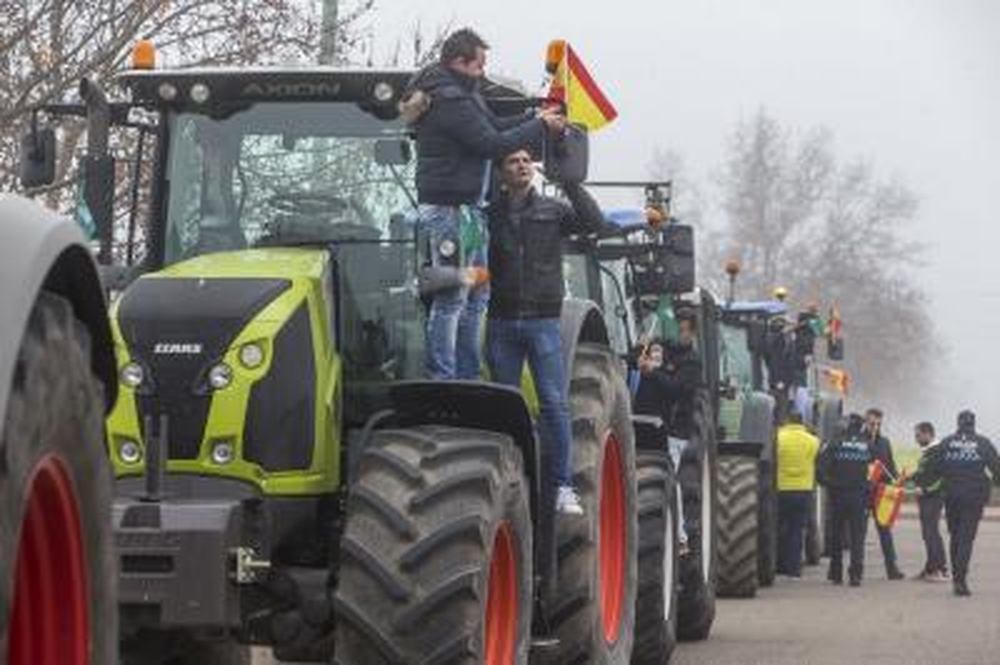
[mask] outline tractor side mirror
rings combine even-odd
[[[687,225],[673,223],[661,227],[661,242],[652,247],[652,260],[640,263],[633,262],[633,270],[637,289],[642,295],[678,294],[694,291],[696,282],[693,228]]]
[[[20,179],[23,186],[29,189],[51,184],[55,179],[56,155],[56,139],[54,130],[50,128],[38,129],[34,127],[22,137],[20,145]]]
[[[396,165],[397,166],[403,166],[409,163],[411,159],[411,146],[408,140],[401,139],[378,139],[374,145],[374,156],[376,163],[382,166]]]
[[[827,345],[827,356],[829,360],[836,361],[842,361],[844,358],[844,340],[841,338],[828,338]]]
[[[581,184],[587,179],[589,160],[589,141],[587,132],[584,126],[569,124],[561,135],[552,135],[547,132],[543,148],[544,174],[549,181],[564,184]]]

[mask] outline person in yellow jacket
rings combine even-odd
[[[803,552],[803,535],[808,521],[812,495],[815,488],[816,478],[816,461],[820,446],[819,439],[804,427],[801,414],[793,409],[789,414],[786,422],[779,430],[777,436],[778,532],[778,550],[777,573],[794,578],[801,578]]]

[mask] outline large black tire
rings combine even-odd
[[[758,524],[759,462],[755,457],[732,456],[722,456],[719,461],[718,561],[717,594],[721,597],[732,597],[747,598],[755,596],[758,585],[758,549],[759,541]]]
[[[668,662],[676,643],[677,582],[678,578],[677,553],[677,522],[678,510],[673,469],[668,455],[643,451],[638,454],[637,467],[639,547],[635,637],[632,659],[632,663],[638,665],[661,665]]]
[[[335,598],[336,628],[334,662],[343,665],[478,663],[486,661],[488,606],[494,610],[493,619],[499,619],[497,635],[505,634],[510,648],[508,662],[525,663],[529,649],[532,605],[532,555],[529,495],[520,452],[508,436],[477,430],[428,426],[404,430],[377,430],[362,454],[357,476],[350,489]],[[491,571],[505,563],[511,565],[491,585]],[[490,604],[491,588],[497,592],[494,605]]]
[[[629,394],[618,362],[605,347],[582,343],[577,349],[571,372],[570,396],[574,441],[572,456],[575,484],[586,513],[580,517],[557,516],[558,579],[555,586],[556,600],[549,620],[558,645],[538,655],[539,662],[560,664],[591,663],[622,665],[629,662],[633,646],[637,576],[637,530],[634,435],[632,427]],[[614,482],[621,502],[620,510],[615,511],[620,537],[615,541],[606,534],[601,509],[606,508],[605,518],[610,519]],[[615,561],[606,560],[605,571],[616,570],[617,585],[614,589],[602,590],[602,549],[608,556],[616,546],[622,550]]]
[[[678,477],[682,487],[683,513],[691,553],[681,559],[677,633],[678,639],[689,641],[708,639],[715,616],[715,591],[717,568],[717,507],[718,453],[711,402],[706,390],[700,390],[695,398],[692,436],[682,456]]]
[[[759,509],[758,514],[758,582],[760,587],[768,587],[773,585],[776,574],[777,544],[778,540],[777,527],[777,495],[776,480],[774,474],[774,463],[770,461],[760,461],[760,488],[758,496]]]
[[[117,639],[117,577],[111,531],[110,507],[112,482],[103,438],[104,388],[91,372],[90,338],[85,327],[75,317],[68,301],[43,291],[34,306],[19,350],[0,443],[0,661],[13,665],[115,663]],[[38,650],[42,643],[54,650],[43,657]],[[28,631],[18,639],[13,623]]]
[[[230,640],[201,641],[183,633],[142,631],[122,642],[120,665],[251,665],[252,660],[251,647]]]

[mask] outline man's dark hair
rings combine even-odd
[[[693,329],[697,329],[697,316],[694,310],[690,308],[682,308],[677,310],[676,315],[677,322],[685,321],[691,324]]]
[[[794,424],[803,424],[803,419],[802,415],[797,409],[793,408],[789,412],[786,419],[787,423]]]
[[[458,58],[467,61],[475,59],[477,55],[477,49],[488,49],[489,45],[474,31],[469,28],[462,28],[450,34],[442,44],[440,54],[440,63],[447,64]]]
[[[919,432],[930,435],[932,438],[935,434],[935,430],[933,424],[924,420],[916,425],[916,430]]]
[[[870,407],[866,412],[865,416],[874,416],[880,419],[884,416],[882,410],[876,407]]]

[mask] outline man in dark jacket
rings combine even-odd
[[[959,596],[970,596],[967,582],[968,569],[978,525],[990,496],[990,479],[986,472],[988,468],[994,483],[1000,483],[1000,457],[990,440],[976,433],[975,414],[965,409],[958,416],[958,429],[956,433],[945,438],[923,461],[914,478],[918,485],[926,487],[940,480],[945,498],[945,511],[950,540],[949,544],[954,592]]]
[[[638,354],[637,363],[640,374],[639,383],[633,401],[633,409],[636,414],[655,416],[661,419],[665,426],[667,434],[667,446],[675,469],[679,469],[681,457],[693,434],[695,397],[698,389],[703,385],[701,360],[695,345],[697,330],[697,316],[687,308],[677,312],[678,336],[677,341],[662,343],[652,342]],[[682,556],[689,551],[686,521],[680,483],[676,483],[677,504],[682,513],[678,530],[679,544]]]
[[[940,480],[921,488],[917,499],[922,535],[926,551],[926,564],[917,577],[922,580],[935,582],[948,580],[947,564],[944,546],[939,529],[939,525],[944,503]],[[921,449],[921,465],[925,465],[927,460],[933,456],[940,442],[936,439],[933,425],[929,422],[921,422],[915,426],[915,439]]]
[[[843,584],[843,538],[845,527],[849,530],[850,552],[849,577],[851,586],[859,586],[863,576],[865,543],[869,500],[868,481],[868,467],[873,459],[871,449],[862,430],[864,422],[860,414],[850,414],[844,433],[825,445],[820,452],[817,464],[817,480],[830,491],[831,521],[830,565],[827,578],[835,584]]]
[[[528,150],[518,150],[504,157],[500,166],[501,192],[488,209],[491,265],[491,285],[486,336],[487,360],[493,379],[503,384],[519,387],[525,358],[531,371],[539,401],[542,441],[554,448],[553,467],[548,475],[556,481],[556,511],[565,514],[578,515],[584,512],[573,486],[570,453],[572,438],[560,326],[564,287],[562,272],[562,238],[566,235],[599,231],[604,222],[602,213],[595,201],[577,184],[563,187],[572,205],[538,194],[532,185],[534,166]]]
[[[420,71],[409,84],[400,106],[401,117],[414,129],[417,143],[417,180],[419,226],[427,239],[431,263],[435,270],[434,288],[430,288],[431,305],[428,319],[426,373],[433,379],[475,379],[480,375],[479,326],[487,299],[487,235],[482,209],[486,197],[490,162],[516,149],[541,143],[546,127],[556,131],[565,128],[565,119],[552,110],[504,118],[492,114],[478,90],[483,77],[487,44],[471,29],[460,29],[449,36],[442,45],[440,61]],[[451,279],[440,279],[444,273],[451,273]]]
[[[873,461],[880,470],[879,475],[883,477],[888,475],[890,479],[899,479],[898,469],[895,464],[890,442],[881,432],[883,413],[880,409],[873,407],[866,411],[864,433],[872,451]],[[879,539],[887,576],[889,580],[901,580],[905,577],[898,567],[896,553],[891,528],[880,525],[876,518],[875,524]],[[874,497],[875,488],[877,484],[873,483],[871,489],[871,497]],[[875,518],[875,508],[872,502],[871,515]]]

